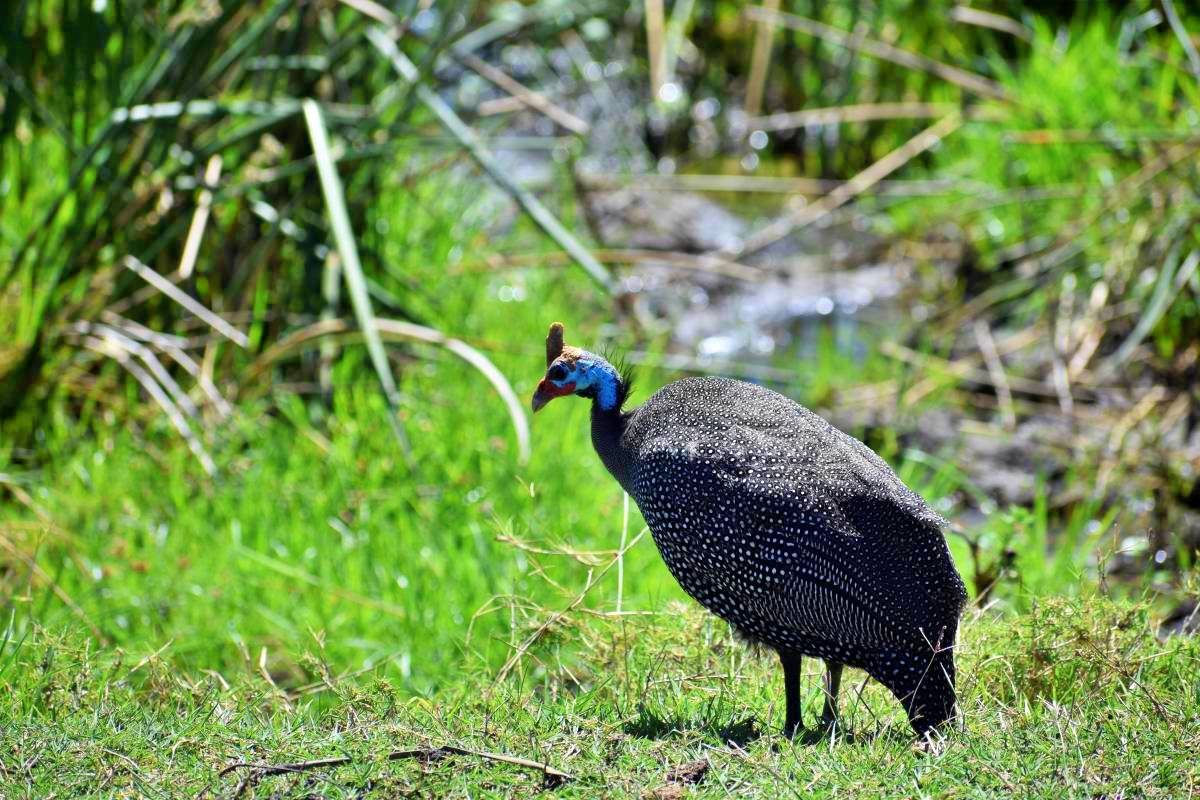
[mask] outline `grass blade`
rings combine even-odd
[[[329,145],[327,132],[320,107],[314,100],[308,99],[303,102],[303,111],[313,148],[319,176],[352,307],[365,340],[369,355],[390,408],[389,419],[396,437],[406,455],[411,455],[411,449],[398,416],[400,395],[377,329],[366,280],[363,273],[346,205],[341,181]]]
[[[1198,53],[1191,37],[1179,16],[1172,0],[1162,0],[1162,5],[1169,23],[1172,29],[1184,50],[1188,60],[1190,68],[1196,78],[1200,81],[1200,53]]]
[[[1168,254],[1160,270],[1156,284],[1147,307],[1133,330],[1099,371],[1100,375],[1107,376],[1113,373],[1133,356],[1142,342],[1151,332],[1162,318],[1171,304],[1180,294],[1176,291],[1172,292],[1172,285],[1181,286],[1187,281],[1200,262],[1200,251],[1192,251],[1179,269],[1180,278],[1176,280],[1176,271],[1183,242],[1179,242]]]
[[[248,340],[245,334],[235,328],[225,320],[181,290],[172,282],[132,256],[126,256],[123,262],[124,266],[136,274],[156,289],[208,324],[216,331],[242,348],[248,347]]]

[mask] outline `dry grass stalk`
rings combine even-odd
[[[512,653],[496,676],[493,686],[503,681],[529,650],[542,636],[545,632],[562,620],[576,608],[607,573],[611,569],[620,562],[626,552],[634,547],[650,529],[644,528],[604,566],[598,570],[589,570],[589,576],[583,588],[562,610],[554,612],[531,634]]]
[[[711,273],[746,282],[761,282],[767,274],[763,270],[718,257],[666,251],[630,249],[618,250],[596,250],[592,254],[602,262],[612,264],[631,264],[644,266],[674,268]],[[489,256],[485,261],[457,265],[450,273],[556,265],[566,265],[571,260],[567,254],[559,252]]]
[[[1008,100],[1008,95],[999,83],[979,75],[879,41],[856,36],[848,32],[810,19],[765,8],[751,7],[743,12],[751,19],[761,22],[770,22],[797,30],[847,48],[860,51],[869,55],[909,68],[932,74],[965,90],[993,100]]]
[[[475,109],[477,115],[483,117],[511,113],[529,107],[524,99],[510,94],[510,95],[481,102]]]
[[[24,563],[32,575],[45,583],[51,590],[83,623],[88,629],[96,640],[104,646],[109,646],[109,641],[98,626],[90,619],[86,613],[60,585],[29,555],[18,548],[3,535],[0,535],[0,545],[13,557]],[[0,533],[5,532],[0,528]]]
[[[187,311],[206,322],[212,328],[226,338],[243,348],[248,347],[248,339],[246,335],[232,326],[224,319],[195,300],[178,288],[175,284],[132,256],[126,256],[122,263],[127,268],[136,274],[161,293],[180,305]],[[109,310],[115,310],[115,306]]]
[[[1099,313],[1107,302],[1109,291],[1107,283],[1101,280],[1093,287],[1088,304],[1088,308],[1077,324],[1079,342],[1067,366],[1068,379],[1073,379],[1083,373],[1097,349],[1106,331],[1098,318]]]
[[[1074,292],[1065,289],[1060,295],[1053,325],[1053,337],[1050,351],[1053,381],[1059,400],[1060,409],[1064,415],[1071,416],[1074,412],[1074,399],[1071,393],[1070,380],[1064,355],[1069,352],[1071,347],[1071,320],[1074,314]]]
[[[97,335],[136,357],[146,366],[150,373],[169,394],[180,409],[192,420],[198,420],[199,411],[194,402],[174,379],[151,350],[120,331],[107,325],[86,326],[82,331]]]
[[[747,239],[740,250],[740,255],[755,253],[787,236],[794,231],[816,222],[852,200],[907,163],[939,142],[958,128],[962,123],[962,118],[955,113],[944,118],[907,141],[816,202],[773,222]]]
[[[341,270],[339,253],[332,249],[326,257],[322,275],[322,290],[324,305],[321,315],[322,320],[337,318],[340,298]],[[335,342],[327,341],[321,345],[318,369],[318,381],[324,394],[329,397],[333,390],[333,370],[338,351]]]
[[[753,118],[762,111],[762,102],[776,27],[776,23],[770,19],[758,20],[758,23],[747,86],[745,105],[745,113]],[[779,0],[764,0],[762,9],[771,15],[778,12]]]
[[[745,124],[750,129],[769,131],[789,130],[815,125],[831,125],[878,120],[940,118],[954,111],[956,107],[946,103],[901,102],[897,103],[874,103],[838,106],[779,113],[747,119]]]
[[[1158,280],[1149,302],[1133,330],[1117,349],[1098,369],[1099,375],[1113,374],[1138,351],[1142,342],[1153,330],[1171,305],[1179,296],[1181,291],[1200,264],[1200,250],[1192,250],[1177,270],[1175,265],[1178,261],[1178,253],[1181,247],[1177,246],[1167,257],[1160,269]]]
[[[288,696],[287,692],[281,689],[274,680],[267,668],[267,649],[265,646],[261,648],[259,657],[257,661],[257,669],[260,675],[271,688],[274,695],[278,697],[289,712],[294,710],[294,706]]]
[[[1026,42],[1032,42],[1033,36],[1032,31],[1026,26],[1011,17],[961,5],[953,8],[950,13],[951,19],[958,22],[1010,34]]]
[[[400,18],[388,9],[373,0],[339,0],[345,5],[393,29],[399,26]]]
[[[685,31],[694,10],[695,0],[676,0],[673,4],[670,19],[667,24],[664,59],[664,78],[666,82],[674,82],[676,65],[685,43],[689,45],[685,37]]]
[[[1000,406],[1004,428],[1011,431],[1015,429],[1017,421],[1011,392],[1000,355],[988,324],[984,319],[978,319],[974,326],[974,334],[997,394]]]
[[[368,31],[368,39],[385,58],[389,60],[397,73],[406,81],[413,85],[416,95],[434,114],[442,125],[470,154],[479,165],[502,189],[506,191],[543,231],[572,256],[573,260],[604,290],[611,293],[614,287],[611,276],[582,243],[533,195],[514,181],[497,162],[479,137],[440,96],[420,82],[420,76],[414,64],[400,51],[384,29],[374,28]]]
[[[970,358],[950,360],[919,352],[891,341],[883,341],[880,346],[880,353],[926,370],[939,370],[946,376],[997,388],[991,374],[985,369],[979,369]],[[1005,380],[1010,389],[1037,397],[1058,399],[1054,389],[1037,380],[1005,374]],[[937,387],[940,376],[931,376],[910,389],[906,401],[910,403]],[[1003,348],[997,347],[997,355]]]
[[[1105,202],[1097,209],[1067,225],[1051,248],[1042,249],[1021,259],[1013,269],[1016,274],[1038,275],[1064,263],[1084,249],[1080,237],[1099,221],[1121,208],[1144,197],[1143,188],[1161,174],[1200,149],[1200,141],[1174,145],[1143,165],[1138,171],[1127,176],[1105,193]],[[992,306],[1009,299],[1014,290],[1022,288],[1020,281],[1012,281],[984,291],[946,315],[944,325],[948,328],[955,328],[963,322],[979,315]]]
[[[1115,141],[1137,143],[1160,142],[1177,142],[1181,143],[1194,142],[1200,139],[1195,132],[1156,130],[1120,130],[1109,132],[1098,132],[1093,129],[1058,129],[1045,128],[1004,133],[1004,143],[1035,145],[1033,146],[1084,143],[1111,143]]]
[[[434,329],[397,320],[374,317],[373,324],[379,341],[414,341],[440,346],[462,359],[482,373],[495,389],[507,407],[517,439],[519,460],[524,464],[530,456],[530,433],[524,405],[518,398],[506,378],[485,355],[460,340],[449,337]],[[242,381],[244,386],[252,384],[276,362],[303,350],[316,346],[329,337],[348,342],[366,340],[366,334],[352,325],[348,320],[338,318],[321,320],[292,333],[272,345],[249,366]]]
[[[216,474],[215,464],[203,445],[188,424],[186,419],[167,393],[151,375],[134,361],[127,350],[118,345],[112,338],[101,338],[89,335],[84,340],[84,347],[116,361],[132,375],[164,412],[171,423],[184,439],[206,473],[211,476]]]
[[[603,558],[612,558],[620,551],[605,550],[597,551],[587,551],[577,550],[566,546],[556,549],[552,549],[535,545],[520,539],[512,535],[503,533],[496,536],[496,541],[506,544],[530,554],[556,556],[569,558],[584,566],[595,567],[603,563]]]
[[[204,177],[204,185],[199,194],[197,206],[187,236],[177,275],[181,279],[187,279],[193,272],[211,209],[213,194],[211,187],[215,186],[220,177],[222,166],[222,159],[220,155],[212,155],[206,167]]]
[[[1105,457],[1097,475],[1093,497],[1104,496],[1113,477],[1117,472],[1127,454],[1125,450],[1125,442],[1131,431],[1167,398],[1167,390],[1161,385],[1155,385],[1127,412],[1120,417],[1113,425],[1105,447]]]
[[[464,52],[455,52],[455,58],[510,95],[515,100],[525,106],[541,113],[564,128],[580,135],[586,135],[590,129],[585,121],[556,105],[541,93],[529,89],[503,71],[473,54]]]
[[[589,175],[580,177],[580,183],[589,189],[610,190],[636,186],[658,191],[776,193],[781,194],[822,195],[843,186],[847,181],[834,179],[750,175],[637,173],[625,176]],[[878,181],[870,188],[878,194],[909,197],[967,191],[972,187],[962,180],[944,179]],[[930,247],[926,242],[918,246]]]
[[[662,90],[666,82],[665,35],[665,20],[663,0],[644,0],[644,7],[648,52],[650,64],[651,94],[654,102],[658,102],[662,97]]]

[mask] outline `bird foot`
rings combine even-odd
[[[923,755],[937,756],[942,754],[945,750],[948,744],[947,738],[935,729],[930,729],[920,734],[912,746],[914,752]]]

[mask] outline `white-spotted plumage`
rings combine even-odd
[[[787,670],[790,658],[809,656],[823,658],[840,674],[840,664],[864,668],[902,700],[914,727],[921,733],[951,718],[955,706],[953,646],[966,593],[940,529],[946,523],[870,449],[793,401],[768,388],[711,376],[671,382],[631,413],[593,401],[593,442],[604,463],[638,503],[666,565],[686,592],[745,636],[779,651]],[[794,722],[789,688],[789,724]]]

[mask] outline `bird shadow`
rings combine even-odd
[[[763,730],[753,716],[731,723],[722,723],[716,720],[680,715],[663,715],[642,707],[637,716],[625,722],[622,729],[627,735],[647,739],[664,740],[697,733],[715,739],[728,746],[744,747],[766,735],[778,739],[772,746],[777,751],[797,747],[811,747],[833,741],[845,745],[865,744],[882,737],[900,740],[907,737],[891,730],[873,730],[861,731],[849,730],[839,725],[832,728],[821,726],[799,729],[790,739],[779,731]]]
[[[719,740],[723,743],[743,747],[762,737],[764,733],[753,716],[728,724],[722,724],[716,721],[688,718],[680,715],[664,716],[642,707],[637,716],[623,724],[623,733],[640,738],[661,740],[673,738],[689,733],[700,733]]]
[[[809,747],[830,742],[831,738],[840,743],[852,744],[871,740],[872,736],[863,736],[847,730],[839,726],[831,728],[823,726],[812,728],[803,728],[795,732],[791,738],[784,736],[776,746],[777,751],[789,746],[804,746]]]

